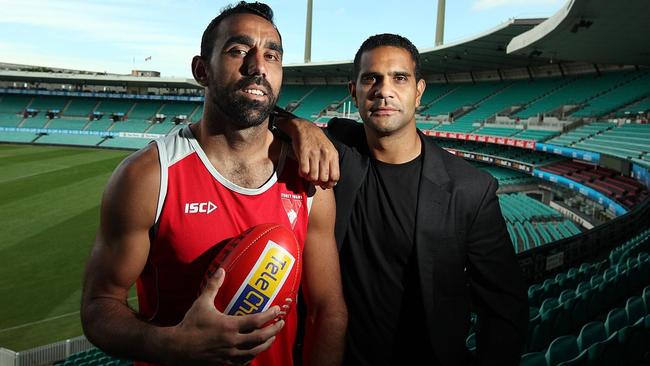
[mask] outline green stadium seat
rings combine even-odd
[[[587,349],[589,362],[590,365],[621,365],[621,360],[620,347],[617,334],[615,334],[602,341],[594,343]]]
[[[556,311],[547,311],[543,314],[540,307],[539,315],[530,320],[528,350],[531,351],[540,351],[546,348],[551,339],[552,328],[555,317]]]
[[[628,325],[628,321],[626,313],[624,309],[620,308],[615,308],[610,311],[607,315],[605,322],[605,329],[606,327],[608,337],[610,337],[616,332],[624,327]]]
[[[576,337],[572,335],[564,335],[553,340],[546,351],[545,355],[548,366],[556,366],[558,363],[570,360],[579,355],[579,352]]]
[[[647,314],[648,314],[643,298],[638,296],[634,296],[627,299],[625,310],[627,316],[628,322],[630,325],[634,324],[638,322],[642,322]]]
[[[606,340],[607,336],[605,327],[603,323],[599,321],[593,321],[584,325],[581,329],[579,334],[577,338],[577,342],[580,353],[586,350],[594,344]]]
[[[531,346],[530,350],[537,351],[544,349],[548,344],[552,338],[551,338],[554,331],[553,328],[555,325],[560,308],[560,304],[556,298],[547,298],[542,303],[539,311],[540,317],[539,324],[532,330],[531,341]]]
[[[568,334],[574,328],[573,319],[574,312],[574,308],[577,303],[579,299],[573,289],[566,289],[561,292],[559,297],[559,301],[561,308],[557,315],[554,328],[554,333],[560,335]]]
[[[586,281],[582,281],[584,282],[580,282],[576,288],[576,294],[581,296],[586,292],[592,290],[592,287],[590,283]]]
[[[476,334],[473,332],[467,337],[466,342],[466,346],[469,351],[473,353],[476,351]]]
[[[560,287],[558,283],[553,279],[548,279],[544,281],[542,285],[544,290],[543,298],[558,297],[560,292]]]
[[[560,292],[560,296],[558,297],[558,301],[563,305],[567,303],[576,298],[576,291],[570,288],[568,288],[563,290]]]
[[[544,288],[539,284],[532,284],[528,289],[528,295],[529,305],[532,306],[538,307],[541,303],[541,298],[544,293]]]
[[[647,312],[650,313],[650,286],[646,286],[643,290],[642,293],[642,297],[644,301],[646,309]]]
[[[547,366],[546,356],[544,352],[530,352],[522,355],[520,365],[523,366]]]
[[[590,284],[592,288],[596,288],[604,281],[602,275],[593,275],[590,280]]]
[[[16,132],[0,131],[0,141],[6,142],[10,142],[31,143],[39,136],[32,132]]]
[[[570,329],[577,330],[590,320],[589,305],[589,298],[592,290],[591,289],[587,292],[581,294],[574,299],[571,310],[570,309],[571,314],[569,324],[570,322]]]
[[[629,365],[640,365],[645,353],[650,350],[649,343],[646,342],[647,338],[648,330],[645,329],[644,323],[645,317],[634,324],[629,325],[618,331],[618,339],[621,350],[621,354],[625,363]]]
[[[557,366],[585,366],[590,365],[590,364],[587,351],[580,353],[579,355],[572,359],[562,362],[558,363]]]

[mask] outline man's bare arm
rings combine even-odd
[[[331,188],[335,186],[339,179],[339,162],[338,153],[335,147],[321,129],[312,122],[302,119],[283,109],[276,107],[274,111],[274,124],[283,132],[291,138],[294,152],[298,161],[301,176],[315,185],[325,188]]]
[[[347,325],[347,309],[343,298],[338,253],[334,237],[335,207],[334,195],[332,190],[317,189],[317,193],[314,197],[310,214],[308,230],[303,257],[304,263],[302,288],[307,308],[306,331],[304,342],[304,364],[309,365],[337,365],[341,363],[343,355],[345,334]]]
[[[201,364],[227,361],[232,362],[246,362],[271,345],[275,335],[283,325],[283,321],[259,330],[262,325],[277,317],[279,309],[275,307],[264,313],[243,317],[226,316],[215,309],[213,301],[224,277],[223,271],[218,271],[178,325],[169,327],[156,326],[142,319],[127,304],[128,292],[144,268],[150,250],[149,231],[154,222],[159,189],[160,169],[155,145],[130,157],[118,167],[109,182],[102,200],[100,225],[94,246],[87,264],[82,299],[81,317],[85,334],[91,342],[108,353],[122,358],[169,364]]]

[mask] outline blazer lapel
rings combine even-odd
[[[445,224],[449,219],[447,213],[451,196],[447,189],[449,182],[449,177],[445,169],[441,156],[444,152],[429,139],[420,133],[423,146],[424,158],[418,196],[418,205],[416,213],[416,229],[415,243],[418,271],[421,283],[421,291],[427,325],[429,330],[430,338],[433,338],[434,320],[434,270],[434,260],[436,256],[436,246],[445,245],[441,241],[453,234]]]
[[[339,251],[340,250],[350,221],[350,216],[352,212],[358,191],[366,176],[369,164],[369,158],[370,154],[367,145],[363,124],[334,118],[328,123],[327,133],[334,138],[334,142],[340,155],[340,179],[338,183],[334,188],[337,208],[336,217],[335,237]]]

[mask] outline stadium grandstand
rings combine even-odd
[[[499,182],[498,199],[528,287],[530,325],[521,365],[650,365],[650,43],[647,1],[571,0],[550,18],[513,19],[489,31],[463,41],[421,50],[422,70],[427,86],[417,113],[417,127],[447,151],[492,174]],[[0,63],[0,154],[5,172],[0,182],[6,189],[0,206],[9,207],[22,196],[37,196],[45,189],[29,178],[41,169],[47,177],[60,179],[66,174],[74,184],[91,178],[98,160],[107,163],[109,173],[125,155],[202,118],[203,91],[194,80],[145,75],[121,75]],[[279,106],[324,128],[334,116],[361,120],[346,88],[353,67],[350,61],[285,65]],[[28,341],[11,346],[10,338],[27,339],[19,320],[5,319],[0,324],[0,366],[53,364],[68,365],[131,365],[131,361],[115,359],[96,349],[82,336],[78,321],[58,328],[70,330],[63,339],[56,339],[56,329],[42,328],[48,342]],[[48,158],[27,173],[19,173],[15,166],[29,161],[30,157]],[[47,237],[21,238],[33,248],[54,244]],[[70,194],[57,179],[37,183],[53,186],[61,196]],[[75,158],[82,164],[64,173],[53,173],[57,164],[75,164]],[[469,351],[476,350],[473,331],[466,340]],[[77,217],[88,217],[90,206],[80,209]],[[87,224],[96,225],[97,214],[92,213]],[[13,177],[21,187],[7,186]],[[68,304],[67,311],[75,311],[77,304]],[[82,151],[93,157],[81,161]],[[65,257],[53,265],[65,266]],[[86,245],[71,250],[89,250]],[[24,311],[45,312],[28,307]]]

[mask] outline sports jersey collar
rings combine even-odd
[[[191,131],[190,124],[183,130],[184,135],[188,138],[192,146],[205,167],[211,173],[214,178],[227,188],[237,193],[248,195],[258,195],[264,193],[276,183],[283,170],[287,152],[286,143],[282,142],[281,145],[281,152],[278,160],[278,164],[276,169],[268,180],[259,188],[250,188],[242,187],[230,181],[218,172],[218,171],[212,164]]]

